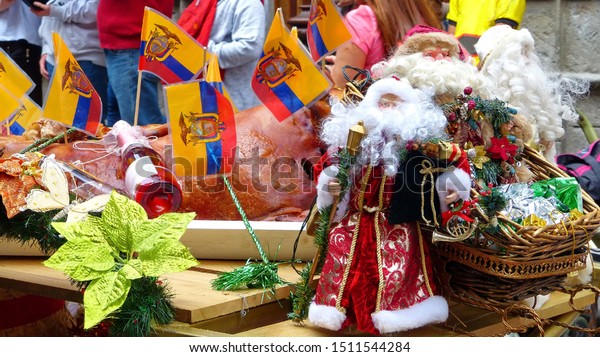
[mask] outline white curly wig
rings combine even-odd
[[[495,97],[507,102],[511,106],[519,110],[519,113],[526,117],[534,131],[534,140],[546,147],[545,157],[553,162],[556,151],[554,142],[565,134],[562,120],[573,123],[577,121],[578,115],[574,108],[574,102],[579,98],[587,93],[589,89],[589,82],[557,76],[551,76],[542,66],[534,48],[534,40],[530,32],[526,29],[516,30],[507,25],[498,25],[492,27],[482,34],[475,47],[481,61],[480,66],[480,72],[491,81],[491,89]]]
[[[446,98],[449,100],[454,100],[455,96],[462,93],[465,87],[472,87],[474,94],[486,99],[490,98],[491,94],[487,80],[478,72],[477,67],[470,63],[461,61],[458,57],[451,57],[447,60],[441,60],[435,61],[425,58],[422,53],[418,53],[403,55],[399,49],[398,52],[386,60],[375,64],[371,70],[375,78],[382,78],[392,76],[396,76],[405,79],[415,88],[426,90],[433,90],[438,98]]]

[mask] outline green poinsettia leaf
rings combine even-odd
[[[93,242],[89,240],[77,240],[73,241],[68,241],[59,248],[49,259],[44,262],[45,266],[61,271],[76,281],[87,281],[99,278],[114,268],[115,263],[111,247],[105,242]]]
[[[92,281],[84,293],[84,328],[87,329],[94,326],[103,320],[111,313],[118,309],[122,306],[126,299],[131,286],[131,280],[127,279],[123,270],[105,274],[99,279]]]
[[[133,251],[140,252],[150,249],[159,241],[165,239],[174,240],[178,240],[185,232],[189,223],[194,219],[195,213],[192,212],[188,213],[168,213],[151,220],[136,222],[138,223],[133,231],[133,235],[134,243],[132,249]]]
[[[105,207],[102,214],[102,221],[100,226],[105,235],[112,245],[122,252],[126,253],[131,252],[131,247],[133,242],[132,225],[133,222],[148,220],[147,214],[141,205],[125,196],[119,194],[115,191],[113,191],[110,198]]]
[[[143,275],[148,276],[157,277],[163,274],[183,271],[198,264],[197,260],[193,257],[187,248],[181,242],[173,240],[160,240],[150,249],[140,252],[139,258],[142,262],[143,270]]]
[[[127,262],[122,268],[125,274],[126,278],[131,280],[138,279],[142,277],[142,263],[140,260],[136,259],[131,259],[127,261]]]
[[[69,241],[87,241],[108,244],[104,235],[104,233],[98,223],[99,217],[88,216],[86,220],[68,223],[64,222],[53,222],[52,227]]]

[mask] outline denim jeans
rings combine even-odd
[[[138,72],[138,64],[140,53],[139,49],[113,50],[105,50],[105,54],[109,80],[109,84],[117,100],[120,118],[128,122],[133,125],[135,112],[136,103]],[[159,108],[158,91],[159,80],[157,77],[147,73],[143,73],[137,125],[158,124],[166,123],[166,119]],[[107,120],[107,125],[112,127],[114,118],[111,112]]]
[[[102,103],[102,117],[104,120],[107,116],[108,110],[108,95],[107,97],[108,79],[107,71],[106,67],[95,64],[90,61],[78,61],[78,63],[90,82],[98,93],[101,99]],[[54,66],[48,62],[46,62],[46,69],[51,77],[54,71]]]

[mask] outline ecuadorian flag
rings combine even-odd
[[[175,174],[180,177],[193,176],[200,176],[231,172],[237,144],[234,113],[231,104],[222,94],[206,81],[203,80],[164,86],[168,114],[169,129],[173,147],[173,162]]]
[[[331,88],[331,83],[315,64],[298,39],[293,37],[284,24],[282,12],[278,8],[263,47],[263,53],[257,64],[252,82],[252,87],[257,96],[279,121],[283,121],[304,107],[312,105]]]
[[[7,89],[2,85],[0,85],[0,120],[4,121],[5,126],[6,124],[6,119],[10,120],[15,114],[17,112],[21,105],[20,101]]]
[[[8,127],[8,134],[17,135],[22,135],[31,125],[42,117],[42,113],[41,108],[26,95],[20,98],[20,105],[16,112],[13,113],[7,121],[3,124],[3,128]]]
[[[228,99],[232,106],[235,114],[238,111],[229,94],[222,80],[219,63],[218,62],[218,55],[211,53],[209,57],[209,60],[205,76],[205,80],[215,88]]]
[[[197,41],[170,19],[161,13],[151,8],[145,7],[141,37],[139,70],[153,73],[165,82],[170,84],[192,80],[198,77],[204,67],[205,49]]]
[[[4,50],[0,48],[0,85],[2,85],[11,93],[18,98],[21,98],[24,94],[29,94],[35,85],[28,75],[20,68]]]
[[[86,132],[88,135],[95,136],[101,119],[102,111],[102,102],[97,92],[58,33],[53,32],[53,36],[55,55],[55,70],[51,79],[43,111],[43,116],[48,119],[63,123],[68,126],[74,127]]]
[[[307,29],[307,41],[311,55],[314,61],[318,62],[325,56],[333,52],[340,46],[346,42],[351,40],[352,36],[344,23],[341,15],[331,0],[311,0],[311,4]]]

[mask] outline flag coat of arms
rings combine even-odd
[[[86,132],[89,135],[95,136],[101,119],[102,111],[102,103],[99,95],[58,33],[53,33],[56,66],[50,84],[43,111],[43,116],[48,119],[60,122]]]
[[[18,98],[20,98],[25,94],[29,94],[35,85],[28,75],[20,68],[4,50],[0,48],[0,85],[2,85],[11,93]]]
[[[237,142],[234,112],[230,103],[223,95],[205,80],[200,80],[166,86],[164,88],[168,113],[169,130],[173,147],[173,170],[178,177],[231,173]]]
[[[327,55],[332,53],[340,46],[346,42],[351,40],[352,36],[346,26],[340,13],[331,0],[311,0],[311,4],[307,29],[307,41],[310,53],[314,61],[318,62]]]
[[[6,119],[10,120],[17,112],[21,106],[21,102],[7,89],[2,85],[0,85],[0,120],[5,121]]]
[[[20,99],[20,105],[16,111],[11,115],[9,119],[2,124],[3,131],[8,126],[8,134],[17,135],[22,135],[31,125],[42,117],[42,113],[41,108],[26,95],[23,95]]]
[[[219,63],[218,62],[218,55],[210,53],[210,55],[205,77],[205,80],[225,96],[230,103],[235,113],[237,110],[222,80]]]
[[[204,65],[205,49],[197,41],[170,19],[161,13],[146,6],[144,14],[141,37],[139,70],[153,73],[165,82],[170,84],[192,80],[198,77],[202,71]]]
[[[252,81],[252,87],[257,96],[279,121],[283,121],[304,107],[310,106],[331,89],[331,83],[315,64],[308,53],[298,39],[294,38],[285,26],[281,9],[278,9],[264,44],[262,55],[258,62]]]

